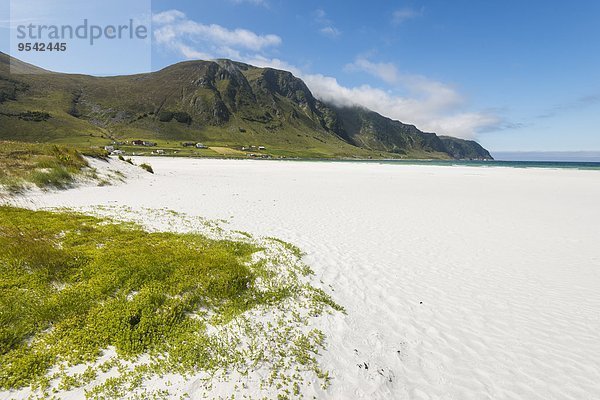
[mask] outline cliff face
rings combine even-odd
[[[478,143],[476,141],[459,139],[452,137],[444,136],[440,136],[440,139],[444,145],[445,149],[445,152],[455,159],[484,160],[493,160],[493,158],[489,152]]]
[[[435,134],[422,132],[413,125],[409,125],[384,117],[377,113],[364,108],[353,107],[351,108],[334,108],[335,112],[339,119],[343,134],[355,145],[378,151],[384,151],[399,154],[406,154],[413,150],[418,150],[430,153],[445,153],[445,146]]]
[[[389,156],[447,158],[492,158],[478,143],[452,138],[441,138],[432,133],[425,133],[412,126],[386,118],[372,111],[358,107],[342,108],[322,102],[315,98],[305,83],[288,72],[269,68],[260,68],[228,60],[182,62],[153,73],[114,77],[97,77],[51,73],[24,75],[11,75],[8,70],[9,56],[0,53],[0,139],[67,141],[70,136],[82,136],[82,131],[112,138],[149,138],[183,140],[199,140],[230,145],[240,145],[257,142],[287,152],[320,156]],[[31,112],[46,112],[49,117],[38,121],[28,121],[20,116]],[[18,62],[23,71],[41,71],[35,67]]]

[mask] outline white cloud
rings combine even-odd
[[[173,47],[179,51],[185,58],[190,59],[194,59],[209,60],[215,58],[212,54],[207,53],[195,50],[195,49],[188,46],[182,43],[173,43]]]
[[[230,0],[234,3],[237,4],[241,4],[245,3],[254,5],[268,7],[268,2],[265,0]]]
[[[390,84],[397,84],[399,80],[399,73],[395,65],[388,63],[374,63],[363,57],[358,57],[353,63],[346,65],[346,70],[351,71],[363,71],[377,77]]]
[[[456,90],[450,86],[427,78],[421,75],[401,73],[393,63],[373,62],[364,57],[357,57],[354,62],[346,65],[345,71],[358,71],[365,72],[380,79],[391,86],[402,89],[409,92],[414,96],[420,98],[429,98],[431,103],[435,103],[440,108],[458,106],[462,104],[463,100]]]
[[[416,18],[422,15],[424,10],[422,7],[419,11],[408,7],[406,8],[399,9],[393,12],[392,16],[392,20],[394,24],[400,24],[408,20]]]
[[[328,36],[333,38],[338,37],[341,33],[338,29],[332,26],[328,26],[324,27],[319,30],[323,35]]]
[[[447,86],[438,82],[430,81],[423,77],[411,77],[406,79],[406,85],[411,95],[407,96],[398,95],[392,92],[366,85],[347,87],[340,84],[335,78],[316,74],[301,75],[316,97],[339,106],[362,106],[375,111],[383,115],[406,123],[415,124],[419,129],[440,134],[472,139],[479,133],[501,123],[501,119],[491,113],[481,112],[468,112],[462,111],[463,100],[459,94]]]
[[[255,52],[281,45],[282,39],[278,36],[273,34],[261,35],[248,30],[239,28],[231,30],[216,24],[202,24],[189,19],[185,14],[177,10],[170,10],[153,15],[154,31],[154,37],[158,45],[166,47],[181,54],[188,59],[197,58],[211,59],[221,57],[236,58],[240,59],[242,51],[251,51]]]
[[[154,23],[162,25],[163,24],[170,24],[178,20],[186,19],[186,15],[182,12],[178,10],[169,10],[157,14],[153,14],[152,21]]]
[[[328,18],[326,12],[322,9],[317,9],[314,13],[315,18],[314,18],[316,25],[320,26],[319,31],[322,35],[332,38],[335,38],[341,35],[342,32],[335,26],[332,20]]]

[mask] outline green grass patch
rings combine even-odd
[[[140,164],[140,168],[141,168],[150,173],[154,174],[154,171],[151,165],[150,165],[146,163],[142,163],[144,164]]]
[[[293,368],[311,371],[321,375],[315,356],[324,345],[324,336],[318,331],[304,332],[300,327],[308,324],[308,318],[326,310],[340,309],[325,293],[302,282],[300,277],[310,272],[297,263],[296,250],[283,242],[276,250],[264,248],[250,241],[216,240],[197,234],[146,231],[137,225],[67,212],[33,211],[0,205],[0,389],[17,389],[29,386],[44,397],[54,381],[54,390],[62,391],[85,386],[88,398],[120,398],[122,394],[140,388],[144,379],[152,374],[210,372],[236,367],[242,369],[268,363],[275,372],[265,385],[297,386],[302,379],[287,378],[284,372]],[[244,313],[294,305],[307,312],[283,313],[272,328],[259,326]],[[117,366],[121,374],[91,387],[90,383],[99,375]],[[108,348],[115,348],[117,356],[106,366],[94,364]],[[144,354],[152,361],[128,369],[124,361],[135,363]],[[81,364],[87,367],[84,373],[73,374],[67,373],[67,367]],[[255,255],[266,252],[272,255],[258,259]],[[221,334],[209,334],[209,327]],[[239,344],[245,341],[251,345],[244,347]]]
[[[89,165],[83,156],[102,158],[107,156],[105,151],[100,149],[79,149],[59,145],[0,141],[0,187],[12,193],[18,192],[24,189],[27,184],[34,184],[41,188],[64,188],[72,184],[75,179]]]

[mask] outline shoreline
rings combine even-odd
[[[600,344],[597,340],[600,274],[600,253],[595,239],[600,236],[600,182],[594,172],[572,169],[543,169],[443,167],[371,162],[307,162],[301,169],[295,163],[268,164],[235,160],[135,157],[136,163],[150,162],[156,174],[140,174],[124,184],[102,187],[81,187],[64,192],[33,193],[22,200],[32,207],[127,207],[152,223],[152,210],[167,209],[190,216],[222,221],[227,230],[248,232],[258,237],[276,237],[297,246],[307,254],[303,259],[315,272],[315,278],[348,313],[323,319],[318,326],[327,336],[327,349],[318,358],[332,374],[332,384],[319,398],[398,399],[429,398],[493,398],[572,399],[600,397],[600,391],[595,384],[600,373]]]
[[[212,160],[261,161],[272,162],[276,161],[293,162],[353,163],[394,164],[452,166],[480,167],[521,168],[564,169],[593,170],[600,170],[600,161],[526,161],[492,160],[442,159],[410,159],[388,158],[377,159],[349,158],[262,158],[240,157],[212,157],[190,156],[158,155],[132,155],[127,157],[153,159],[162,158],[204,160]]]

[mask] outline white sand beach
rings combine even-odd
[[[319,320],[327,338],[327,350],[319,357],[323,367],[332,372],[332,385],[324,392],[305,391],[306,396],[331,399],[600,399],[600,171],[399,165],[371,163],[266,161],[155,158],[134,160],[151,164],[156,174],[135,173],[126,184],[104,187],[82,187],[67,191],[32,194],[16,203],[30,207],[53,207],[128,206],[135,210],[166,208],[194,216],[228,220],[226,227],[260,236],[274,236],[295,244],[306,252],[305,261],[316,273],[315,279],[348,311]],[[190,398],[202,398],[189,382]],[[143,211],[144,218],[152,219],[152,212]]]

